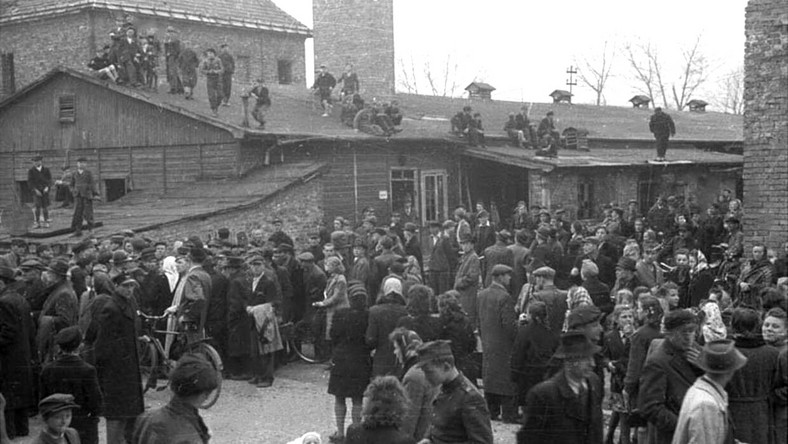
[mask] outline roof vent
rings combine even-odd
[[[491,94],[496,88],[486,83],[480,82],[473,82],[465,88],[469,95],[469,99],[480,99],[491,100]]]
[[[636,95],[629,100],[632,104],[634,108],[649,108],[649,103],[650,105],[651,100],[648,96],[642,95]]]
[[[705,109],[708,104],[708,103],[702,100],[697,99],[693,99],[688,102],[687,103],[690,112],[694,112],[701,113],[705,112]]]
[[[553,98],[553,103],[567,103],[571,104],[571,97],[574,95],[568,91],[562,90],[554,90],[549,96]]]

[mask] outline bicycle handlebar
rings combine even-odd
[[[160,320],[165,319],[171,316],[172,314],[165,313],[165,314],[159,316],[153,315],[149,315],[143,312],[138,310],[137,315],[142,318],[148,320]]]

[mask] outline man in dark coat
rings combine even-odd
[[[202,266],[207,257],[205,250],[200,247],[192,247],[187,256],[181,256],[187,262],[186,269],[188,270],[182,278],[184,282],[181,301],[175,311],[181,329],[187,333],[190,342],[200,338],[205,327],[207,316],[207,310],[211,297],[211,277]],[[174,310],[171,306],[169,311]]]
[[[581,332],[570,331],[561,336],[561,344],[554,357],[563,360],[563,369],[550,379],[537,385],[528,393],[523,426],[517,433],[517,442],[533,444],[581,443],[595,444],[603,441],[602,401],[603,397],[602,384],[593,371],[593,356],[599,351],[599,347],[595,345]]]
[[[567,309],[567,292],[559,289],[554,285],[555,270],[549,267],[541,267],[533,272],[535,288],[539,288],[533,294],[531,299],[534,301],[541,301],[545,303],[547,311],[547,322],[550,329],[554,334],[558,334],[562,331]],[[525,303],[523,308],[527,311],[528,303]]]
[[[492,280],[491,285],[478,293],[479,331],[484,352],[483,363],[484,394],[492,419],[497,419],[501,413],[504,423],[519,423],[515,398],[515,386],[511,379],[509,370],[516,331],[517,318],[515,313],[514,302],[508,290],[512,274],[512,267],[502,264],[496,264],[492,269],[490,275]]]
[[[336,85],[336,79],[328,71],[326,65],[320,65],[318,75],[316,75],[314,85],[312,86],[312,90],[317,90],[320,101],[324,111],[323,117],[328,117],[333,108],[331,95],[333,90]]]
[[[475,236],[475,248],[478,255],[482,256],[486,248],[496,243],[496,227],[489,221],[489,213],[485,210],[481,210],[476,216],[478,224],[475,228],[474,234]]]
[[[37,405],[33,391],[34,383],[32,365],[32,354],[35,349],[34,338],[34,329],[30,315],[30,307],[26,300],[16,291],[15,272],[12,268],[0,265],[0,392],[6,398],[5,421],[9,438],[28,435],[28,409]]]
[[[473,239],[469,236],[464,236],[460,241],[460,246],[463,253],[460,260],[455,277],[454,285],[454,289],[460,293],[459,299],[462,306],[468,315],[472,325],[476,328],[478,323],[477,310],[477,294],[480,282],[481,270],[481,264],[478,256],[474,249]]]
[[[211,338],[211,342],[224,360],[227,346],[227,299],[228,279],[215,268],[213,258],[209,258],[204,264],[204,268],[209,275],[211,280],[211,294],[207,306],[207,311],[205,329],[205,333],[207,337]]]
[[[251,319],[246,312],[246,307],[249,303],[251,295],[251,284],[244,269],[243,257],[227,256],[224,271],[228,281],[226,321],[227,325],[227,363],[228,379],[237,380],[247,380],[251,377],[249,365]]]
[[[93,201],[96,196],[99,196],[98,189],[91,172],[86,169],[87,161],[86,157],[80,157],[77,161],[77,170],[72,174],[70,188],[75,201],[75,206],[71,226],[74,236],[81,236],[83,219],[87,223],[89,232],[93,229]]]
[[[272,221],[274,232],[269,236],[268,241],[274,245],[278,247],[282,244],[287,244],[294,247],[294,242],[292,238],[283,231],[283,221],[278,218]]]
[[[164,45],[165,53],[166,67],[167,81],[169,85],[169,94],[178,94],[183,92],[183,88],[180,79],[178,69],[178,62],[181,49],[181,43],[178,38],[176,29],[171,26],[167,28]]]
[[[67,263],[62,260],[55,260],[45,272],[45,281],[49,283],[49,294],[44,303],[38,319],[37,346],[41,362],[45,363],[52,359],[54,350],[53,343],[55,334],[64,328],[77,324],[79,313],[78,300],[71,283],[66,278],[69,268]]]
[[[639,386],[638,406],[648,422],[648,431],[649,443],[658,444],[671,444],[684,396],[697,377],[704,373],[690,362],[699,355],[699,348],[695,342],[697,324],[695,316],[688,310],[678,309],[667,314],[664,319],[665,339],[651,345],[652,351],[646,359],[641,375]]]
[[[420,239],[417,232],[417,225],[408,221],[404,226],[403,233],[405,242],[404,246],[405,256],[414,256],[422,269],[424,267]]]
[[[502,230],[496,234],[496,243],[486,248],[483,252],[485,268],[484,286],[490,286],[492,282],[492,272],[496,265],[501,264],[514,268],[514,256],[512,251],[507,247],[507,243],[511,240],[511,234],[506,230]],[[507,291],[511,292],[511,288],[507,288]]]
[[[180,82],[185,93],[185,98],[192,101],[194,88],[197,83],[197,70],[199,66],[199,59],[196,52],[184,42],[181,47],[177,60],[178,64],[178,71]]]
[[[428,273],[428,281],[435,294],[439,295],[451,289],[453,284],[450,279],[451,271],[449,255],[456,255],[456,251],[452,250],[450,240],[442,232],[442,227],[440,222],[431,222],[429,227],[430,233],[429,241],[430,249],[429,259],[425,268]]]
[[[107,421],[107,442],[130,442],[131,435],[136,417],[144,411],[144,405],[137,349],[137,303],[133,296],[134,287],[138,285],[135,280],[121,276],[117,279],[119,284],[114,291],[96,296],[94,303],[94,317],[85,335],[85,343],[93,346],[95,355],[95,366],[104,401],[101,410]]]
[[[139,44],[136,31],[134,27],[128,27],[125,32],[125,36],[120,40],[118,48],[118,60],[126,83],[130,86],[136,87],[141,85],[139,68],[142,54],[142,50]]]
[[[386,235],[381,238],[379,245],[382,249],[382,253],[373,259],[373,266],[375,277],[375,295],[370,295],[370,297],[376,297],[379,291],[383,278],[389,274],[389,269],[393,263],[400,259],[401,257],[393,252],[394,242],[391,236]]]
[[[255,321],[250,310],[254,307],[265,304],[271,304],[277,312],[281,302],[281,295],[277,287],[277,278],[274,270],[270,268],[270,264],[265,260],[271,258],[272,251],[268,249],[263,251],[262,256],[253,256],[249,261],[252,275],[251,286],[251,295],[246,307],[246,311],[251,319],[249,332],[250,336],[250,353],[253,377],[248,381],[260,388],[271,387],[273,383],[275,365],[273,353],[264,353],[261,349],[260,335],[257,329]]]
[[[48,228],[50,222],[48,209],[49,205],[49,193],[52,183],[52,177],[49,169],[42,165],[43,157],[39,155],[32,157],[33,167],[28,170],[28,187],[33,193],[35,209],[35,227],[40,228],[42,221],[45,228]],[[41,215],[43,215],[43,221],[39,220]]]
[[[524,407],[526,402],[527,393],[535,386],[544,380],[552,361],[552,357],[559,344],[559,335],[551,331],[546,324],[547,311],[544,302],[536,301],[529,305],[527,315],[518,328],[512,351],[511,370],[512,380],[516,385],[517,405]]]
[[[375,350],[372,376],[397,375],[398,367],[393,351],[393,346],[388,337],[397,326],[400,319],[408,315],[402,293],[402,285],[395,279],[389,279],[392,283],[389,291],[389,285],[385,285],[385,293],[378,299],[377,304],[371,307],[369,311],[369,320],[365,336],[367,344],[370,348]]]
[[[419,364],[428,382],[435,386],[441,387],[434,401],[431,427],[423,442],[440,443],[460,443],[493,444],[493,437],[490,416],[484,397],[474,385],[461,373],[457,370],[449,341],[441,340],[426,343],[418,348]]]
[[[675,135],[676,131],[675,124],[673,120],[668,114],[664,113],[661,107],[656,107],[653,114],[650,119],[649,124],[649,129],[654,135],[656,139],[657,153],[656,161],[665,161],[665,157],[669,138]]]
[[[222,88],[223,106],[229,106],[229,100],[232,88],[232,79],[235,69],[235,62],[234,58],[229,51],[229,45],[223,42],[220,46],[220,50],[219,57],[222,63],[224,70],[222,76]]]

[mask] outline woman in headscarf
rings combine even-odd
[[[700,305],[701,315],[701,332],[704,343],[706,343],[717,340],[727,339],[727,330],[723,322],[721,312],[718,303],[714,301],[707,301]]]
[[[416,440],[408,436],[401,429],[407,410],[408,399],[405,390],[396,377],[392,376],[377,377],[371,382],[364,394],[364,404],[361,423],[352,425],[348,430],[347,438],[344,444],[364,444],[368,443],[385,444],[415,444]]]
[[[432,407],[432,402],[437,394],[438,388],[429,383],[422,369],[418,365],[418,356],[417,349],[424,343],[416,332],[401,327],[394,330],[389,336],[394,348],[394,353],[403,369],[400,378],[409,400],[408,411],[403,422],[401,429],[405,434],[419,441],[425,437],[431,423]]]
[[[351,418],[354,424],[360,423],[361,419],[362,402],[364,391],[371,377],[371,366],[370,349],[364,340],[368,322],[368,316],[366,304],[367,292],[364,283],[359,281],[350,281],[348,290],[349,307],[336,310],[334,317],[331,338],[333,349],[332,359],[333,365],[330,372],[327,392],[335,397],[334,407],[337,429],[329,438],[331,442],[341,442],[345,435],[345,421],[347,413],[346,399],[350,398],[352,402]]]
[[[440,322],[438,318],[431,316],[430,310],[431,302],[433,295],[432,289],[424,285],[413,285],[408,291],[406,308],[409,315],[399,319],[397,326],[416,332],[423,341],[428,342],[439,339],[440,327]]]

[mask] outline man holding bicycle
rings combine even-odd
[[[198,247],[192,247],[186,255],[184,251],[179,251],[179,255],[176,260],[178,267],[182,266],[185,271],[182,282],[176,290],[173,305],[166,310],[164,314],[175,314],[179,330],[186,333],[187,343],[192,343],[202,339],[207,313],[207,306],[211,293],[211,277],[203,268],[203,263],[207,256],[205,249]]]

